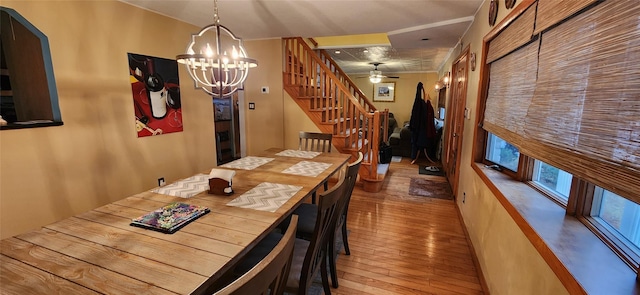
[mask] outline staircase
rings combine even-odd
[[[378,164],[378,156],[380,141],[388,139],[388,110],[378,111],[354,83],[324,51],[315,52],[303,38],[283,38],[284,66],[283,79],[284,89],[323,133],[333,133],[333,145],[341,153],[356,155],[359,151],[365,154],[359,173],[365,191],[374,192],[380,191],[390,164]]]

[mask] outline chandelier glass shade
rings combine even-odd
[[[243,45],[242,39],[237,37],[227,28],[219,24],[219,20],[217,12],[217,1],[215,1],[214,19],[214,23],[205,27],[198,33],[192,35],[185,54],[176,55],[177,62],[185,65],[188,72],[194,82],[194,87],[216,97],[224,97],[232,94],[242,87],[248,75],[249,69],[258,66],[257,60],[248,57]]]

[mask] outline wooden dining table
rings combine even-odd
[[[275,155],[280,153],[296,151],[273,148],[251,156],[271,160],[249,170],[233,167],[233,163],[213,168],[235,170],[235,175],[232,180],[233,194],[228,196],[209,194],[207,190],[186,198],[156,192],[159,188],[130,196],[123,199],[51,224],[40,229],[0,240],[0,294],[203,294],[210,293],[217,280],[237,263],[248,251],[291,213],[295,207],[301,203],[347,163],[350,156],[338,153],[321,153],[312,158]],[[168,234],[130,225],[132,220],[173,202],[180,202],[209,208],[211,212],[196,219],[172,234]],[[297,192],[273,212],[227,205],[233,200],[240,197],[262,183],[272,183],[301,187]],[[286,173],[290,167],[314,163],[321,164],[326,168],[314,176]]]

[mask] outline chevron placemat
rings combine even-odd
[[[233,206],[264,211],[275,212],[281,205],[285,203],[303,187],[276,183],[263,182],[226,204],[229,206]]]
[[[252,156],[248,156],[243,158],[221,165],[221,167],[241,169],[248,170],[252,170],[273,160],[275,158],[258,157]]]
[[[329,163],[318,162],[306,161],[302,161],[282,171],[282,173],[292,174],[296,175],[316,177],[317,176],[332,165]]]
[[[208,182],[209,176],[204,174],[200,174],[184,179],[162,187],[156,188],[151,190],[151,192],[185,198],[189,198],[203,191],[208,190],[209,186]]]
[[[294,157],[311,159],[321,154],[321,152],[308,151],[296,150],[285,150],[283,151],[278,153],[275,155],[281,156]]]

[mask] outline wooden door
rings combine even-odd
[[[468,47],[455,62],[452,67],[452,74],[449,91],[451,91],[451,96],[447,106],[445,137],[445,147],[444,166],[448,180],[451,186],[454,196],[456,196],[459,177],[461,152],[463,137],[467,88],[468,62],[469,49]]]

